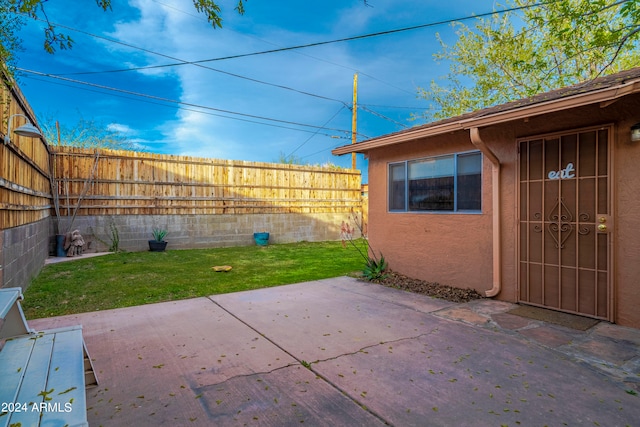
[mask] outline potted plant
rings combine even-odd
[[[154,239],[148,241],[149,245],[149,250],[152,251],[160,252],[165,250],[168,242],[164,241],[164,238],[167,234],[167,230],[156,228],[151,231]]]

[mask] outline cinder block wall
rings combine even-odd
[[[20,287],[25,289],[33,278],[40,272],[49,253],[50,218],[46,218],[39,221],[28,224],[7,229],[0,231],[1,247],[0,259],[2,263],[0,269],[0,282],[3,287]]]
[[[322,241],[339,240],[341,222],[349,220],[349,215],[342,213],[311,213],[307,214],[279,213],[278,214],[182,215],[140,215],[88,216],[76,217],[71,229],[79,230],[88,246],[84,251],[89,252],[106,251],[112,242],[112,234],[116,229],[119,239],[119,249],[129,251],[139,251],[148,250],[148,240],[152,239],[152,229],[157,228],[167,229],[168,233],[165,239],[169,244],[167,249],[205,248],[254,245],[253,233],[265,231],[270,232],[270,243],[286,243],[302,241]],[[69,230],[70,217],[61,217],[59,230]]]

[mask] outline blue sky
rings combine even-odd
[[[48,20],[80,31],[59,29],[74,38],[74,48],[49,55],[42,50],[43,23],[29,22],[21,32],[25,50],[18,54],[18,68],[60,76],[67,80],[23,72],[19,78],[20,87],[37,115],[54,118],[71,127],[82,117],[119,130],[144,151],[201,157],[270,162],[290,153],[312,164],[334,163],[344,167],[351,164],[350,156],[332,157],[330,149],[350,143],[353,74],[358,73],[358,142],[422,123],[409,120],[412,113],[421,113],[429,104],[417,97],[417,89],[446,74],[449,66],[435,62],[432,55],[440,50],[435,33],[452,44],[457,37],[449,24],[363,39],[293,50],[177,66],[139,69],[145,67],[234,56],[332,40],[438,22],[493,11],[494,1],[476,0],[427,1],[423,0],[369,0],[370,8],[360,0],[328,0],[312,2],[248,0],[244,17],[233,11],[234,1],[222,0],[224,28],[212,30],[203,15],[198,15],[191,0],[113,0],[113,10],[105,13],[90,1],[78,6],[78,0],[58,0],[45,2]],[[366,162],[359,156],[358,168],[366,168]]]

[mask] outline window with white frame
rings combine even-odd
[[[402,212],[415,211],[460,212],[467,211],[481,211],[481,198],[482,190],[481,185],[482,157],[480,152],[469,152],[393,163],[389,163],[388,174],[388,211]]]

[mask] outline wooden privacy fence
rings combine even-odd
[[[95,150],[52,146],[54,185],[57,196],[54,200],[60,216],[131,215],[184,215],[286,213],[345,213],[361,211],[361,176],[359,170],[212,159],[109,150]]]
[[[43,139],[19,136],[12,131],[26,123],[25,118],[17,115],[23,115],[29,117],[31,123],[35,123],[35,116],[29,107],[19,89],[3,68],[0,72],[1,85],[0,94],[0,142],[7,133],[10,119],[12,132],[9,144],[0,143],[0,230],[7,229],[39,221],[49,216],[51,205],[51,190],[49,176],[49,152],[47,144]]]

